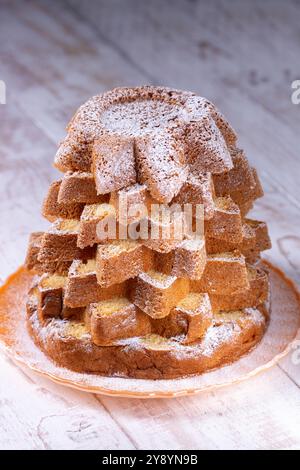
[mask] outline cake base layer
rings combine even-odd
[[[75,371],[87,373],[95,373],[107,376],[126,377],[145,379],[169,379],[198,374],[234,361],[251,349],[259,342],[263,335],[267,324],[267,311],[264,306],[259,309],[248,309],[247,318],[243,318],[240,325],[237,320],[222,322],[218,325],[210,327],[202,339],[190,345],[183,345],[171,339],[167,339],[156,335],[152,335],[120,341],[113,346],[98,346],[93,343],[83,324],[75,321],[66,321],[58,319],[53,319],[41,325],[36,309],[28,310],[28,325],[29,331],[35,342],[43,351],[59,365]]]
[[[181,379],[165,380],[138,380],[115,377],[105,377],[94,374],[74,372],[57,365],[46,356],[40,350],[33,342],[26,327],[25,305],[28,288],[32,281],[32,276],[22,268],[9,278],[0,291],[0,343],[9,355],[19,364],[27,367],[61,384],[67,385],[81,390],[109,395],[143,397],[170,397],[191,394],[241,381],[273,365],[289,351],[294,339],[299,336],[300,316],[299,295],[290,281],[281,273],[271,266],[270,271],[271,295],[272,312],[267,330],[261,342],[250,352],[243,357],[226,367],[216,369],[209,372]],[[174,350],[172,362],[177,358]]]

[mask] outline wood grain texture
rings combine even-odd
[[[274,246],[267,256],[300,283],[299,125],[300,107],[291,103],[291,82],[300,77],[299,56],[299,33],[300,5],[297,0],[229,1],[150,0],[142,2],[136,0],[88,1],[0,1],[0,78],[7,84],[7,104],[0,107],[0,210],[2,221],[0,233],[0,277],[2,281],[23,261],[29,232],[47,227],[40,215],[40,206],[50,181],[58,177],[51,165],[57,143],[64,135],[64,128],[77,107],[90,96],[115,86],[150,83],[167,85],[195,91],[215,102],[237,130],[240,143],[261,175],[266,195],[257,205],[253,215],[268,222]],[[145,448],[151,449],[300,448],[300,366],[293,363],[290,355],[272,370],[240,385],[190,398],[151,401],[104,398],[71,391],[16,368],[1,355],[0,411],[0,449],[122,449]]]

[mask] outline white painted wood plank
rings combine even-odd
[[[29,450],[58,449],[76,450],[89,449],[130,449],[135,448],[130,438],[126,436],[120,427],[109,414],[92,395],[79,392],[54,384],[29,372],[23,373],[1,354],[0,359],[1,374],[0,389],[0,426],[2,431],[0,435],[0,450],[6,450],[25,449]]]
[[[49,224],[41,218],[41,204],[51,180],[58,176],[56,171],[52,167],[53,155],[55,146],[27,117],[23,115],[22,110],[9,101],[7,105],[1,108],[0,172],[0,211],[1,215],[0,248],[1,265],[0,270],[0,277],[2,281],[23,262],[25,256],[29,233],[32,231],[45,229]]]
[[[0,43],[5,45],[0,54],[1,64],[1,78],[7,83],[8,99],[16,100],[26,116],[27,114],[56,144],[65,134],[65,128],[69,120],[79,106],[93,95],[123,84],[132,85],[144,82],[143,76],[133,69],[128,63],[107,45],[83,22],[79,21],[67,12],[58,3],[55,10],[48,8],[49,3],[38,2],[37,4],[32,3],[30,8],[15,0],[1,7]]]
[[[112,415],[133,438],[137,448],[158,449],[279,449],[300,448],[300,399],[299,388],[291,384],[289,379],[275,368],[242,384],[209,393],[204,393],[194,397],[188,397],[171,400],[138,400],[132,401],[125,399],[115,400],[107,397],[99,399],[110,411]]]

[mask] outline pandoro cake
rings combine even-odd
[[[249,218],[248,212],[263,193],[257,173],[249,164],[244,152],[237,146],[237,136],[223,115],[206,99],[189,92],[160,87],[145,86],[134,88],[119,88],[94,97],[79,108],[67,127],[67,136],[59,146],[54,162],[56,168],[63,173],[62,177],[51,184],[42,209],[43,216],[51,222],[48,231],[31,234],[25,264],[28,270],[36,274],[27,299],[27,325],[33,340],[43,352],[59,365],[76,371],[102,375],[148,379],[167,379],[202,373],[234,361],[252,349],[261,339],[266,329],[270,312],[268,271],[260,264],[261,252],[271,247],[266,223]]]

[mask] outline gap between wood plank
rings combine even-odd
[[[279,369],[289,378],[298,389],[300,389],[300,386],[298,384],[293,378],[284,368],[279,362],[278,364],[276,364]]]

